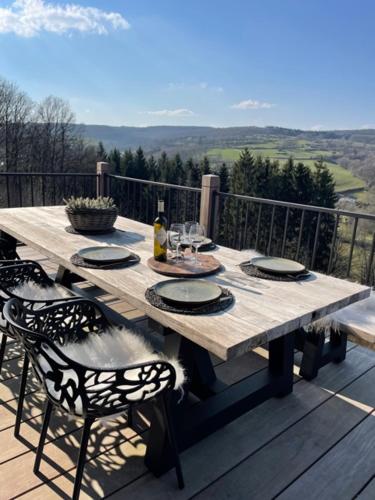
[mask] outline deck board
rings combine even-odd
[[[375,394],[371,389],[375,384],[375,354],[367,349],[349,344],[346,362],[336,365],[326,365],[312,383],[295,376],[294,393],[282,399],[271,399],[184,452],[182,458],[187,487],[182,491],[177,490],[174,472],[170,471],[160,478],[155,478],[144,468],[143,457],[146,449],[149,408],[145,406],[138,411],[133,429],[127,427],[124,419],[120,418],[106,427],[98,425],[93,431],[83,482],[81,498],[97,498],[153,500],[200,498],[270,499],[276,496],[287,499],[348,499],[360,491],[359,499],[364,500],[375,498],[375,457],[374,453],[375,419],[372,413],[375,406]],[[3,372],[0,382],[0,500],[7,500],[16,496],[29,499],[48,499],[69,498],[73,485],[80,432],[80,422],[68,420],[58,412],[52,418],[41,469],[43,475],[38,477],[33,474],[32,467],[42,419],[44,396],[29,382],[24,409],[24,422],[21,428],[22,442],[13,437],[13,430],[22,360],[19,346],[12,341],[7,348]],[[215,358],[217,374],[231,385],[266,367],[266,352],[262,348],[225,363]],[[86,283],[78,286],[130,319],[134,318],[140,326],[147,327],[144,315],[132,306]],[[42,257],[29,248],[21,247],[20,252],[24,257],[37,259]],[[43,257],[42,263],[50,273],[56,272],[56,266]]]

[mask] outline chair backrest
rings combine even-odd
[[[58,347],[53,339],[66,340],[68,336],[60,337],[63,323],[69,324],[64,330],[77,328],[79,323],[75,315],[85,311],[85,318],[81,317],[84,331],[91,326],[91,321],[97,318],[99,307],[93,302],[86,299],[82,299],[48,307],[43,310],[32,311],[26,308],[16,299],[10,299],[4,309],[4,315],[10,326],[17,331],[18,337],[22,340],[36,374],[51,401],[68,413],[78,416],[90,415],[98,418],[123,411],[130,405],[138,404],[157,395],[162,391],[171,390],[175,387],[176,373],[174,367],[166,361],[160,360],[141,363],[118,369],[103,369],[83,365],[67,357]],[[77,333],[72,333],[69,337],[77,339]],[[97,334],[99,330],[94,330],[91,334]],[[95,328],[99,327],[100,322],[95,324]]]
[[[50,286],[54,283],[39,264],[35,261],[25,260],[16,261],[0,261],[0,290],[5,294],[11,296],[10,291],[14,288],[26,282],[32,282],[44,286]]]

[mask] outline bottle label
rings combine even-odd
[[[156,232],[155,237],[161,246],[165,245],[167,241],[167,233],[165,229],[163,228],[160,229],[160,230]]]
[[[158,200],[158,212],[160,213],[164,213],[164,200]]]

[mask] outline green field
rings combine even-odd
[[[292,156],[295,161],[301,161],[306,165],[313,168],[316,161],[322,157],[323,159],[327,157],[331,158],[336,154],[332,151],[328,151],[312,149],[307,141],[298,140],[294,142],[294,148],[282,147],[279,141],[255,144],[246,146],[252,151],[254,155],[259,155],[273,159],[282,161],[287,159]],[[365,187],[365,182],[352,174],[349,170],[331,161],[325,161],[325,163],[333,175],[336,183],[336,188],[338,192],[361,189]],[[232,163],[238,159],[242,149],[238,148],[211,148],[206,153],[210,160],[217,160]]]

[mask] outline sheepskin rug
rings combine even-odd
[[[113,327],[100,334],[91,333],[83,342],[77,343],[68,343],[58,348],[69,358],[83,365],[88,367],[110,369],[123,368],[135,364],[153,361],[166,361],[172,365],[176,372],[176,380],[175,389],[181,388],[185,380],[185,374],[183,368],[177,359],[168,358],[161,354],[154,353],[151,345],[140,335],[131,330],[124,327]]]
[[[37,301],[50,300],[56,300],[65,298],[72,297],[73,293],[61,286],[57,284],[50,286],[42,286],[34,282],[27,281],[10,290],[13,294],[23,300],[33,300]]]

